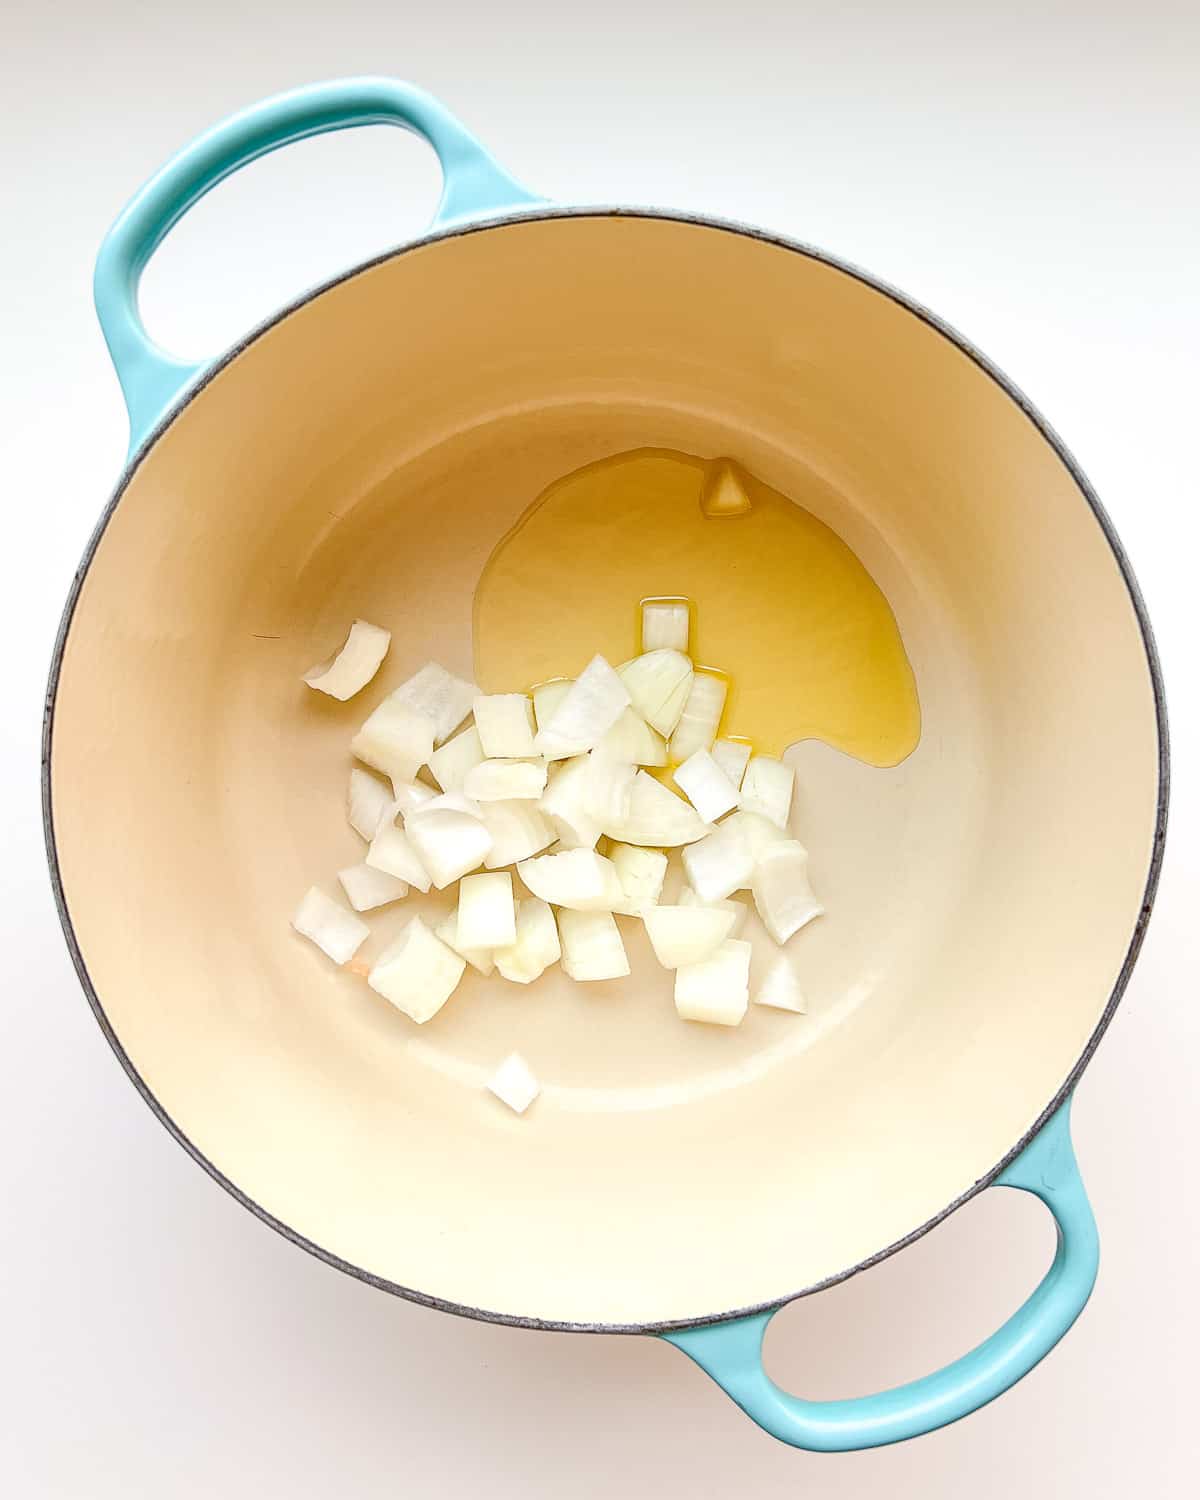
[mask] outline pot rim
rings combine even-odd
[[[44,707],[41,764],[43,830],[55,904],[76,973],[101,1030],[138,1092],[173,1138],[233,1198],[279,1234],[323,1262],[378,1289],[437,1310],[491,1323],[538,1330],[614,1334],[656,1334],[766,1313],[845,1281],[918,1240],[993,1182],[1016,1159],[1069,1096],[1113,1018],[1139,955],[1157,890],[1165,846],[1170,780],[1168,723],[1161,665],[1144,600],[1125,550],[1100,499],[1065,443],[1023,391],[956,329],[911,297],[852,263],[799,240],[734,220],[690,212],[617,205],[557,206],[551,204],[452,223],[376,255],[302,293],[260,323],[208,367],[163,414],[129,457],[85,548],[70,587],[53,650]],[[400,1285],[341,1258],[283,1222],[241,1190],[183,1132],[149,1088],[121,1044],[93,984],[73,927],[60,870],[54,826],[50,769],[56,702],[65,650],[82,585],[110,519],[144,458],[187,408],[198,393],[259,338],[313,300],[358,275],[430,244],[526,222],[591,217],[646,219],[678,222],[744,236],[807,257],[849,276],[916,316],[958,349],[1003,390],[1053,449],[1095,517],[1122,576],[1139,625],[1153,691],[1158,742],[1158,783],[1153,844],[1139,912],[1122,965],[1097,1024],[1055,1095],[1012,1148],[968,1189],[912,1231],[847,1269],[773,1300],[687,1318],[623,1324],[566,1321],[482,1309]]]

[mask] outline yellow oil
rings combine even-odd
[[[915,748],[921,731],[916,682],[890,606],[876,583],[846,544],[813,514],[726,460],[709,461],[671,450],[640,449],[588,465],[551,484],[499,543],[482,573],[474,605],[475,670],[479,685],[487,692],[522,691],[551,678],[576,675],[597,651],[616,664],[640,651],[640,601],[649,598],[686,598],[691,604],[690,654],[695,662],[727,674],[730,683],[721,733],[749,740],[760,753],[778,754],[798,740],[814,738],[873,766],[894,766]]]

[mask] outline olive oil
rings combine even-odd
[[[916,681],[888,601],[853,552],[827,525],[726,458],[710,461],[670,450],[641,449],[587,465],[550,485],[499,543],[482,572],[474,603],[475,671],[484,692],[524,691],[551,678],[576,675],[597,650],[616,664],[640,652],[640,604],[648,598],[686,598],[691,606],[690,654],[695,663],[726,674],[730,686],[720,733],[750,740],[757,751],[777,755],[799,740],[816,739],[875,767],[894,766],[914,749],[921,733]]]

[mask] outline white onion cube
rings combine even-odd
[[[768,970],[752,997],[755,1004],[804,1015],[807,1008],[805,998],[790,959],[786,954],[780,954]]]
[[[738,936],[748,913],[748,909],[744,902],[734,899],[723,899],[712,902],[705,902],[691,887],[683,886],[677,898],[677,904],[681,906],[695,906],[714,907],[727,912],[733,917],[733,924],[728,935],[732,937]]]
[[[339,966],[349,961],[370,933],[366,924],[318,888],[313,887],[305,895],[292,918],[292,925],[298,933],[308,938]]]
[[[709,827],[689,804],[643,770],[635,776],[631,791],[629,814],[625,819],[612,820],[604,825],[603,830],[608,836],[621,842],[659,848],[675,847],[702,839],[709,831]]]
[[[613,725],[630,701],[630,695],[621,679],[604,657],[597,654],[570,688],[544,728],[538,733],[535,752],[558,759],[563,754],[574,754],[594,747]]]
[[[390,815],[393,820],[400,812],[406,815],[416,808],[436,798],[437,793],[424,783],[416,780],[407,781],[392,777],[394,800]]]
[[[559,960],[561,952],[558,930],[551,907],[539,897],[525,897],[517,902],[515,943],[509,947],[498,949],[495,954],[496,966],[503,977],[512,982],[527,984],[536,981],[549,966]]]
[[[584,794],[586,812],[602,827],[624,820],[629,816],[633,784],[637,773],[636,768],[632,763],[612,759],[602,751],[594,750],[588,754]]]
[[[720,825],[721,829],[736,830],[749,849],[752,857],[756,861],[765,849],[775,844],[789,841],[789,834],[760,813],[748,811],[737,811],[726,817]]]
[[[715,740],[711,752],[714,760],[736,789],[740,788],[746,767],[751,754],[751,746],[747,743],[726,738]]]
[[[465,968],[465,960],[437,937],[419,917],[414,917],[400,935],[379,957],[367,976],[369,985],[416,1023],[423,1024],[435,1015],[458,986]]]
[[[556,839],[556,831],[534,803],[522,800],[488,802],[480,804],[482,820],[492,840],[492,847],[484,859],[485,868],[494,869],[526,860],[548,848]]]
[[[668,864],[667,856],[658,850],[620,843],[614,843],[608,856],[616,869],[622,886],[623,902],[615,911],[630,916],[641,916],[649,908],[657,905],[660,900]]]
[[[541,1091],[539,1083],[523,1059],[515,1052],[507,1057],[488,1081],[487,1089],[518,1115],[523,1114]]]
[[[562,967],[569,977],[580,982],[602,981],[628,976],[630,972],[628,960],[616,922],[610,911],[562,909],[557,913],[562,950]]]
[[[444,918],[435,929],[436,936],[475,969],[484,977],[489,977],[495,970],[493,950],[487,948],[472,949],[462,946],[458,940],[458,913],[456,908]]]
[[[420,861],[439,890],[481,866],[491,849],[492,839],[476,807],[474,816],[469,810],[461,810],[450,804],[449,796],[433,800],[406,817],[405,830]]]
[[[590,811],[590,771],[588,755],[584,754],[567,760],[551,773],[546,790],[540,800],[539,809],[550,821],[560,839],[567,848],[594,848],[600,836],[601,827]]]
[[[688,657],[679,651],[663,649],[647,652],[628,661],[618,668],[618,673],[628,691],[633,706],[642,718],[661,734],[669,737],[676,727],[689,694],[693,678],[693,667]]]
[[[463,878],[460,885],[457,918],[457,939],[464,949],[494,949],[511,946],[516,940],[516,919],[511,875],[507,871],[469,875]]]
[[[342,647],[332,658],[311,668],[303,675],[306,684],[343,702],[355,695],[372,680],[388,651],[391,637],[388,631],[364,621],[355,620]]]
[[[529,698],[523,694],[481,695],[474,700],[473,709],[475,723],[485,755],[491,759],[530,757],[534,755],[534,725],[533,706]]]
[[[793,795],[794,769],[773,757],[755,755],[749,760],[742,782],[739,805],[742,810],[760,814],[780,828],[786,829]]]
[[[434,725],[430,718],[411,703],[401,698],[398,691],[385,698],[364,723],[351,743],[351,752],[359,759],[394,778],[411,782],[419,769],[428,762],[434,745]]]
[[[551,718],[563,701],[573,683],[573,679],[561,678],[541,684],[533,689],[532,694],[536,727],[539,732],[548,727]]]
[[[338,879],[352,907],[360,913],[404,898],[409,892],[408,884],[392,875],[363,863],[338,871]]]
[[[677,969],[675,981],[675,1004],[678,1015],[686,1020],[731,1026],[740,1024],[748,1008],[751,943],[737,939],[726,939],[712,956],[702,962]]]
[[[709,750],[702,748],[697,750],[674,771],[674,779],[703,820],[711,823],[738,806],[738,790],[717,763],[714,756]]]
[[[673,761],[685,761],[698,750],[709,748],[714,742],[723,712],[728,688],[726,679],[713,673],[698,671],[694,675],[680,719],[670,741],[670,756]]]
[[[665,968],[674,969],[699,963],[710,957],[731,934],[735,921],[734,914],[716,907],[673,905],[657,905],[643,911],[642,918],[657,960]]]
[[[531,892],[550,904],[579,911],[611,911],[623,903],[624,893],[618,873],[611,861],[589,849],[574,849],[556,854],[540,856],[517,864],[517,873]]]
[[[462,785],[463,794],[479,802],[526,800],[536,801],[545,790],[547,781],[547,767],[544,761],[488,759],[481,762],[467,773]]]
[[[435,744],[440,744],[449,737],[467,716],[478,693],[476,685],[451,674],[435,662],[429,662],[390,695],[398,701],[408,704],[423,713],[433,723]]]
[[[612,759],[627,762],[637,766],[664,766],[668,763],[666,740],[645,722],[633,707],[628,706],[595,748]]]
[[[689,641],[689,606],[685,600],[660,599],[644,601],[642,605],[642,653],[658,649],[672,649],[687,653]]]
[[[380,826],[365,856],[365,862],[369,867],[403,881],[425,894],[430,888],[430,875],[406,832],[387,821]]]
[[[385,784],[371,773],[356,767],[350,770],[348,797],[348,820],[355,831],[368,841],[372,840],[380,824],[391,810],[392,798]]]
[[[755,867],[754,858],[739,829],[722,824],[704,838],[684,849],[682,853],[683,865],[690,885],[704,902],[715,902],[729,897],[736,890],[749,888]]]
[[[765,848],[756,861],[752,883],[755,905],[766,928],[777,943],[783,944],[797,931],[822,914],[824,910],[813,894],[807,871],[808,855],[803,846],[794,840],[786,840]]]
[[[484,761],[485,757],[477,728],[473,725],[465,728],[442,744],[429,758],[429,769],[444,792],[459,791],[468,772]]]

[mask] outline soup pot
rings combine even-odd
[[[1033,405],[957,333],[892,288],[814,248],[718,219],[628,207],[554,207],[521,188],[443,107],[409,84],[371,77],[302,88],[235,115],[182,150],[135,195],[101,246],[95,304],[131,416],[130,458],[77,570],[53,659],[44,732],[44,801],[50,868],[66,938],[96,1018],[144,1099],[190,1154],[239,1201],[297,1245],[381,1289],[459,1314],[533,1328],[659,1334],[690,1355],[767,1431],[795,1446],[829,1452],[889,1443],[950,1423],[1013,1385],[1055,1345],[1083,1308],[1097,1271],[1097,1235],[1068,1137],[1069,1095],[1113,1014],[1142,939],[1161,859],[1168,782],[1162,686],[1145,611],[1118,538],[1079,468]],[[812,1002],[804,1019],[765,1013],[740,1030],[680,1024],[652,974],[606,1000],[549,974],[528,992],[462,996],[420,1029],[294,935],[287,920],[304,888],[361,855],[342,815],[349,737],[366,710],[313,695],[298,680],[359,615],[392,629],[393,651],[375,687],[390,689],[430,657],[470,674],[472,594],[489,553],[543,487],[576,466],[644,444],[733,458],[810,509],[853,549],[889,599],[914,668],[924,721],[919,748],[890,771],[865,767],[814,741],[796,746],[801,822],[828,914],[805,948]],[[139,272],[179,216],[229,173],[269,151],[319,132],[384,122],[418,132],[439,155],[445,188],[430,232],[304,295],[217,360],[186,365],[152,344],[136,309]],[[1028,1302],[986,1343],[937,1374],[860,1400],[809,1401],[784,1393],[763,1373],[760,1344],[774,1311],[892,1255],[993,1183],[1036,1194],[1058,1222],[1055,1260]],[[545,1090],[525,1117],[505,1112],[480,1085],[513,1046],[529,1059]]]

